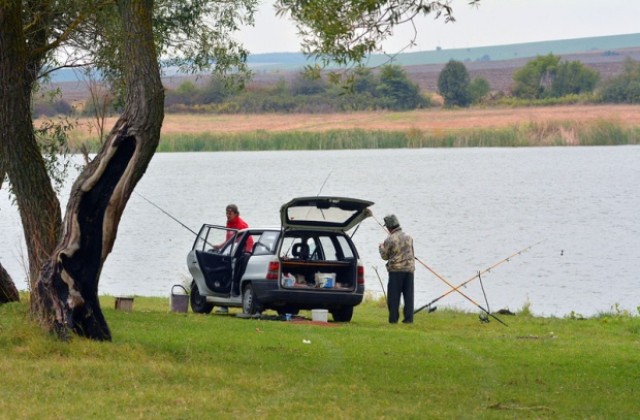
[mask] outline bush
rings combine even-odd
[[[74,108],[69,103],[61,99],[56,100],[48,101],[38,101],[34,103],[32,115],[36,118],[44,116],[50,117],[58,115],[63,115],[68,116],[74,114]]]
[[[470,82],[469,87],[469,91],[471,103],[478,103],[482,101],[482,99],[488,95],[490,91],[490,84],[486,79],[482,78],[475,78]]]
[[[611,103],[640,103],[640,64],[628,58],[625,63],[623,73],[620,75],[611,79],[604,83],[603,87],[600,94],[602,102]]]
[[[465,66],[462,62],[452,60],[448,62],[440,73],[438,79],[438,86],[439,92],[445,100],[445,107],[458,106],[465,107],[469,105],[472,100],[469,88],[470,80],[468,72]]]
[[[549,54],[545,56],[539,56],[528,62],[525,66],[514,73],[513,78],[514,82],[513,93],[517,98],[530,99],[558,98],[570,94],[581,94],[593,91],[600,77],[598,72],[585,66],[580,61],[560,62],[560,57]]]
[[[380,82],[376,90],[376,95],[382,99],[381,104],[386,108],[394,110],[403,110],[419,108],[423,107],[427,105],[427,101],[420,93],[419,87],[407,77],[406,73],[399,65],[386,65],[382,67],[380,75]]]
[[[578,61],[572,61],[570,62],[563,62],[558,65],[551,87],[550,96],[555,97],[561,97],[570,94],[578,94],[592,92],[600,78],[600,74],[595,70],[588,68]]]
[[[280,80],[275,86],[265,87],[255,87],[241,90],[227,89],[220,79],[214,79],[203,89],[198,89],[192,82],[185,82],[173,90],[167,90],[165,105],[166,111],[179,113],[186,112],[202,113],[206,112],[223,113],[258,113],[271,112],[294,113],[320,113],[386,109],[399,110],[412,109],[430,106],[432,100],[421,95],[418,85],[412,82],[399,66],[383,66],[379,77],[373,74],[370,69],[362,68],[356,69],[351,80],[344,85],[336,85],[315,77],[310,77],[301,73],[289,88],[284,80]]]
[[[293,82],[291,88],[291,94],[295,96],[298,95],[314,95],[324,93],[327,89],[327,84],[323,79],[305,75],[306,74],[299,74]]]
[[[551,86],[560,57],[549,54],[546,56],[538,56],[533,60],[529,61],[525,66],[515,72],[513,75],[514,84],[513,89],[513,95],[519,98],[530,99],[540,99],[545,97]]]

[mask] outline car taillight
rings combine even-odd
[[[357,268],[357,283],[359,284],[363,284],[365,283],[364,274],[364,266],[360,265],[358,265]]]
[[[279,271],[280,265],[278,261],[271,261],[268,266],[268,269],[266,277],[267,280],[278,280],[279,275]]]

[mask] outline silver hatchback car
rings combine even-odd
[[[191,286],[190,301],[192,312],[209,314],[215,306],[241,307],[243,313],[253,315],[270,308],[281,314],[296,314],[303,309],[327,309],[336,322],[351,322],[354,307],[362,302],[364,293],[364,269],[355,246],[347,232],[371,214],[369,208],[374,202],[352,198],[318,196],[296,198],[280,207],[281,227],[236,230],[209,224],[203,225],[187,258],[188,267],[193,279]]]

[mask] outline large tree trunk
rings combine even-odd
[[[19,301],[19,294],[17,289],[13,281],[8,273],[0,263],[0,304],[5,303],[16,301]],[[1,158],[0,161],[0,190],[2,186],[6,172],[5,172],[3,163]]]
[[[101,310],[98,298],[98,282],[103,265],[114,244],[118,225],[126,204],[137,183],[143,175],[158,145],[163,117],[164,98],[152,29],[153,0],[123,0],[117,2],[123,24],[124,40],[122,51],[125,70],[126,100],[124,112],[115,125],[97,156],[83,171],[73,185],[63,224],[63,238],[43,268],[37,286],[40,319],[64,338],[70,330],[84,337],[100,340],[111,340],[111,333]]]
[[[20,1],[0,1],[0,163],[3,168],[2,175],[6,172],[11,183],[21,217],[28,253],[30,285],[32,290],[39,275],[43,262],[49,258],[58,241],[61,222],[60,205],[47,173],[44,161],[36,143],[30,110],[31,106],[31,94],[37,75],[42,55],[29,53],[38,48],[44,37],[38,28],[34,28],[28,43],[23,32],[22,5]]]
[[[17,289],[11,278],[8,273],[0,263],[0,304],[11,302],[15,302],[19,301],[19,294]]]

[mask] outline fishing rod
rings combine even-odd
[[[490,312],[490,307],[486,293],[484,287],[482,279],[478,271],[478,278],[485,301],[486,307],[489,312]],[[489,322],[489,319],[483,314],[479,314],[479,318],[481,322]]]
[[[540,241],[520,250],[487,268],[479,272],[450,290],[426,304],[420,307],[414,311],[414,314],[424,309],[429,307],[436,302],[463,287],[467,284],[484,274],[490,272],[490,271],[506,262],[509,262],[512,258],[525,252],[543,241]]]
[[[388,233],[388,231],[386,227],[381,223],[380,222],[373,213],[372,211],[371,214],[371,215],[376,222],[384,231]]]
[[[450,294],[450,293],[457,292],[474,304],[479,308],[497,320],[504,325],[507,326],[503,321],[496,317],[487,310],[478,304],[461,291],[459,289],[471,281],[485,273],[508,261],[515,256],[520,254],[531,248],[541,242],[541,241],[521,250],[502,260],[481,272],[478,273],[466,281],[456,287],[455,287],[440,275],[433,270],[417,257],[414,257],[415,259],[437,277],[448,285],[451,289],[446,293],[414,311],[414,314],[428,307],[429,307],[429,313],[436,309],[431,309],[431,305],[437,301]],[[372,213],[372,216],[377,223],[386,231],[386,229]]]
[[[322,184],[315,197],[319,197],[332,172],[333,171],[329,171],[328,175],[327,175]],[[293,240],[286,251],[285,255],[288,255],[294,245]],[[326,218],[323,210],[321,209],[320,208],[320,212],[324,220],[325,219],[326,221]],[[310,207],[305,217],[308,218],[309,214],[310,214],[312,209]],[[351,236],[352,237],[355,232],[356,231],[354,231]],[[357,232],[357,227],[356,230]]]
[[[376,266],[373,266],[374,271],[375,271],[381,286],[385,300],[386,303],[388,303],[385,289],[383,283],[383,282],[379,274]]]
[[[198,233],[197,233],[193,230],[184,224],[175,217],[148,199],[141,194],[135,191],[133,192],[135,193],[149,203],[158,209],[166,215],[175,221],[195,235],[198,236]]]
[[[508,327],[508,325],[491,313],[486,309],[480,305],[471,298],[457,288],[453,288],[455,287],[443,277],[437,273],[428,266],[421,260],[417,257],[415,257],[416,260],[434,275],[445,283],[454,290],[488,315],[492,317],[502,324]]]
[[[332,172],[333,171],[329,171],[329,172],[321,186],[317,194],[317,196],[319,196],[323,189],[330,176]]]

